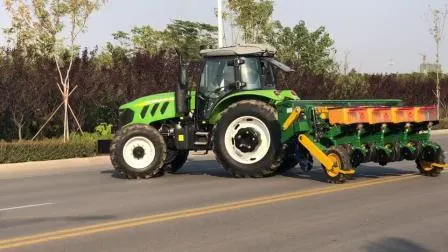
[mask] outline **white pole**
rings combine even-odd
[[[218,47],[221,48],[223,47],[223,21],[222,4],[222,0],[217,0],[218,2]]]

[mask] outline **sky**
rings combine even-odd
[[[406,72],[419,71],[419,65],[422,61],[422,54],[426,54],[429,62],[435,60],[435,47],[433,38],[428,34],[431,23],[429,12],[429,6],[440,8],[448,4],[448,0],[300,0],[275,0],[274,19],[280,20],[284,26],[293,26],[303,19],[311,30],[324,25],[335,43],[337,61],[343,63],[347,51],[349,66],[360,72],[375,73]],[[136,25],[150,25],[158,29],[164,29],[169,22],[174,19],[181,19],[216,24],[217,20],[214,13],[217,4],[217,0],[109,0],[108,4],[90,18],[88,22],[88,31],[80,37],[79,44],[92,49],[97,45],[101,48],[107,42],[113,40],[111,33],[119,30],[128,31]],[[441,62],[444,70],[448,70],[448,35],[441,44]],[[0,28],[9,26],[10,19],[1,2],[0,7]],[[4,42],[3,35],[0,35],[0,43]]]

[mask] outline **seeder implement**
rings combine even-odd
[[[321,163],[330,182],[343,182],[347,178],[352,178],[355,174],[356,168],[363,163],[374,162],[384,166],[392,162],[407,160],[415,161],[420,173],[427,176],[438,176],[442,170],[448,168],[441,146],[429,140],[432,127],[438,123],[436,106],[414,107],[407,107],[395,105],[373,105],[371,101],[365,100],[364,104],[360,101],[356,101],[354,106],[344,106],[333,101],[287,101],[280,106],[283,135],[285,139],[296,136],[301,150],[306,150]],[[347,105],[351,101],[345,101]]]

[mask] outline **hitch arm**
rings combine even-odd
[[[352,169],[348,170],[340,169],[338,168],[336,163],[331,160],[310,138],[305,135],[299,135],[298,141],[311,153],[312,157],[313,156],[328,170],[333,170],[337,169],[339,173],[346,175],[352,175],[356,172]]]

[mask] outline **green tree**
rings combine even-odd
[[[187,57],[195,59],[200,57],[199,52],[201,47],[205,47],[207,48],[215,46],[217,42],[217,27],[212,25],[196,22],[177,20],[173,20],[173,22],[167,25],[166,29],[159,31],[147,25],[133,28],[130,32],[119,31],[113,34],[115,40],[119,42],[120,47],[127,49],[131,52],[144,52],[150,55],[154,55],[159,53],[164,50],[177,48],[181,50]]]
[[[268,42],[277,48],[279,59],[287,63],[295,66],[302,74],[307,72],[313,74],[321,74],[335,70],[336,66],[333,56],[336,51],[334,47],[333,48],[334,43],[326,29],[322,26],[313,31],[309,31],[304,21],[300,21],[297,25],[292,28],[288,27],[280,27],[276,29]]]
[[[132,34],[131,41],[137,51],[144,51],[152,55],[157,54],[161,49],[164,43],[163,33],[155,30],[151,26],[145,25],[147,26],[134,27],[131,32]]]
[[[14,34],[18,45],[27,49],[31,47],[34,51],[45,55],[54,58],[59,75],[59,82],[56,84],[62,96],[63,103],[56,109],[55,114],[62,106],[64,109],[64,141],[68,141],[70,136],[69,121],[68,117],[69,111],[77,122],[74,112],[69,103],[69,97],[76,88],[70,87],[70,75],[75,57],[79,51],[79,47],[76,44],[79,34],[85,31],[87,20],[93,12],[99,9],[107,0],[4,0],[4,4],[7,10],[12,16],[12,26],[10,30],[10,35]],[[65,27],[68,29],[70,35],[68,43],[62,36]],[[77,127],[81,130],[79,123]]]
[[[242,38],[245,43],[264,43],[278,23],[271,20],[274,9],[274,1],[270,0],[229,0],[227,3],[227,7],[230,13],[226,13],[225,17],[229,20],[242,31]]]
[[[210,48],[216,46],[217,42],[217,34],[218,28],[212,25],[203,23],[179,20],[175,20],[170,24],[169,24],[163,33],[163,37],[165,41],[165,46],[169,48],[178,48],[189,58],[200,58],[199,52],[201,47]]]
[[[328,95],[330,99],[346,99],[363,98],[369,96],[369,89],[370,85],[367,80],[362,74],[358,73],[352,69],[347,75],[335,75],[335,80],[334,87],[330,90]]]
[[[134,52],[132,50],[126,47],[120,46],[121,45],[116,46],[109,42],[108,42],[105,47],[99,54],[95,55],[92,60],[97,69],[106,68],[106,69],[110,69],[114,68],[116,63],[119,62],[125,62],[129,59],[130,55]]]

